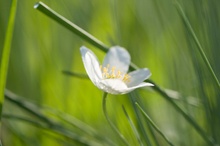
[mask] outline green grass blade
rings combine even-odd
[[[83,39],[100,49],[105,52],[107,52],[109,48],[109,47],[99,40],[81,28],[75,24],[71,22],[67,19],[56,12],[48,6],[42,2],[39,2],[34,5],[34,8],[40,11],[44,14],[46,15],[53,20],[57,22],[69,30],[76,34]],[[133,70],[138,68],[135,64],[131,62],[130,67]]]
[[[47,117],[45,117],[41,111],[39,111],[38,107],[31,103],[20,98],[23,98],[18,96],[12,92],[8,90],[5,90],[5,96],[6,100],[11,101],[9,102],[13,103],[19,107],[23,109],[29,113],[35,116],[42,121],[46,123],[53,124],[52,120],[51,122]]]
[[[59,23],[66,28],[71,31],[78,35],[82,38],[84,39],[95,46],[96,46],[106,52],[107,50],[108,52],[108,47],[103,43],[84,30],[68,20],[59,14],[57,13],[42,2],[39,2],[34,5],[34,8],[40,11],[57,22]]]
[[[176,1],[176,7],[179,13],[179,15],[180,15],[188,30],[192,36],[193,40],[194,38],[195,43],[197,46],[199,52],[202,57],[202,58],[209,70],[209,71],[211,74],[215,82],[219,89],[220,89],[220,83],[215,73],[212,68],[210,63],[207,57],[206,56],[205,51],[204,53],[203,48],[198,39],[189,21],[182,8],[180,4]]]
[[[4,44],[3,51],[1,59],[0,74],[0,115],[2,112],[2,107],[4,100],[4,92],[6,84],[7,76],[8,67],[10,55],[11,46],[11,42],[12,42],[14,26],[16,13],[17,4],[17,0],[12,0],[12,2],[10,12],[9,20],[6,33]]]
[[[57,118],[63,122],[68,123],[66,124],[73,126],[71,127],[76,127],[82,131],[84,133],[91,136],[91,137],[95,138],[100,141],[103,145],[117,145],[107,137],[106,137],[101,134],[95,129],[89,125],[70,115],[64,112],[62,112],[58,110],[51,108],[47,107],[43,109],[44,111],[48,112],[48,113],[53,115]]]
[[[86,74],[77,73],[69,71],[62,71],[63,74],[68,75],[74,77],[76,77],[82,79],[89,79],[88,75]]]
[[[129,123],[137,139],[140,146],[143,146],[143,144],[141,140],[140,136],[134,124],[130,118],[124,106],[122,106],[122,108]]]
[[[142,134],[142,136],[146,144],[146,145],[151,146],[152,146],[152,144],[150,140],[149,135],[145,129],[143,121],[141,117],[142,116],[139,111],[139,110],[136,105],[136,104],[134,103],[139,102],[139,95],[137,91],[134,91],[128,94],[129,96],[130,101],[134,110],[135,114],[138,124],[140,130]]]
[[[78,143],[78,144],[82,144],[86,146],[89,146],[94,144],[95,145],[99,145],[98,143],[91,141],[93,140],[88,140],[85,138],[81,137],[81,136],[74,133],[68,130],[60,125],[56,124],[58,125],[46,125],[41,122],[27,118],[19,116],[13,115],[4,114],[3,117],[7,119],[10,119],[14,121],[20,121],[25,122],[37,127],[51,132],[51,131],[64,137],[68,139],[69,140],[71,140]]]
[[[30,138],[29,138],[24,134],[25,132],[19,129],[14,123],[15,122],[8,121],[6,122],[8,123],[3,126],[7,127],[8,130],[14,134],[12,135],[19,139],[19,143],[20,142],[22,146],[28,146],[33,145],[31,146],[36,146],[40,145],[38,141],[34,141],[34,145],[32,141],[34,139]],[[9,115],[5,114],[4,114],[2,116],[4,119],[8,119],[6,118],[4,117],[6,116],[7,118],[7,116],[11,117]]]
[[[164,139],[170,146],[174,146],[167,138],[162,132],[150,118],[139,105],[140,104],[136,103],[137,106],[142,113],[146,118],[147,120],[152,126]]]
[[[93,139],[95,140],[88,139],[79,135],[73,131],[71,131],[61,124],[49,118],[41,112],[40,108],[34,104],[29,102],[22,99],[21,98],[23,97],[20,97],[13,93],[8,90],[5,91],[5,96],[7,100],[13,103],[30,114],[34,116],[39,119],[40,119],[39,122],[34,121],[30,119],[14,116],[5,116],[5,118],[9,118],[21,120],[32,124],[36,126],[40,126],[40,128],[42,128],[50,130],[76,142],[86,145],[90,145],[97,144],[97,140]]]
[[[209,145],[215,145],[214,139],[213,138],[206,135],[206,134],[200,126],[185,112],[168,96],[166,92],[157,85],[156,84],[156,83],[153,84],[156,86],[153,86],[154,90],[158,92],[163,97],[174,107],[176,111],[180,113],[187,121],[188,122],[192,125],[195,129],[203,138],[208,144],[209,142]]]

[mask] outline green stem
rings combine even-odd
[[[147,112],[143,112],[145,111],[140,107],[138,103],[136,103],[137,106],[142,113],[146,118],[147,120],[152,126],[164,139],[170,146],[174,146],[167,138],[161,131],[157,126],[146,113]]]
[[[4,44],[1,60],[0,73],[0,117],[1,119],[2,107],[4,100],[4,92],[6,84],[8,68],[9,61],[11,48],[11,42],[12,42],[14,26],[16,13],[17,4],[17,0],[12,0],[12,2],[10,12],[9,20],[7,28],[6,33]]]
[[[200,54],[202,56],[202,60],[203,59],[211,74],[216,84],[219,88],[220,90],[220,83],[212,68],[210,63],[203,50],[203,48],[200,43],[190,23],[182,8],[178,2],[176,0],[176,5],[178,12],[179,10],[180,16],[181,16],[189,31],[196,44]]]
[[[106,119],[111,127],[119,136],[126,145],[130,145],[129,144],[125,138],[124,137],[115,126],[111,121],[109,118],[108,114],[107,113],[106,102],[107,94],[109,93],[104,92],[103,97],[102,106],[104,115]]]

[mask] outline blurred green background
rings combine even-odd
[[[173,96],[173,100],[200,125],[207,135],[213,137],[216,143],[220,143],[220,90],[216,85],[199,53],[196,45],[177,10],[174,1],[170,0],[165,1],[161,0],[67,0],[60,1],[47,0],[41,0],[54,10],[90,33],[109,46],[118,45],[125,47],[131,54],[132,61],[141,68],[148,67],[152,73],[151,79],[161,87],[168,89],[167,92]],[[88,142],[88,145],[124,145],[108,124],[102,112],[102,92],[94,86],[90,80],[69,76],[61,72],[65,70],[85,74],[79,50],[80,46],[84,45],[92,49],[101,61],[106,54],[52,20],[34,8],[35,0],[18,0],[17,9],[7,82],[7,88],[27,101],[35,104],[38,108],[47,118],[59,123],[71,132]],[[174,145],[181,146],[202,146],[207,144],[185,119],[160,95],[150,88],[143,88],[128,95],[110,95],[107,101],[109,116],[132,146],[139,145],[121,108],[122,103],[138,129],[142,142],[146,145],[154,146],[161,145],[168,145],[160,135],[141,117],[144,130],[137,118],[132,101],[133,97],[137,98],[142,104],[144,109],[161,130]],[[84,145],[76,140],[64,137],[40,126],[26,121],[10,118],[3,115],[11,115],[20,116],[38,122],[43,122],[39,119],[6,99],[3,106],[3,114],[1,135],[3,146],[46,146],[51,145],[55,146]],[[178,0],[187,16],[218,78],[220,78],[219,56],[220,52],[220,15],[220,0]],[[11,0],[0,0],[0,54],[1,56],[10,10]],[[75,118],[66,122],[62,119],[67,115],[71,118],[75,117],[86,125],[92,126],[88,129],[84,124],[85,132],[78,126],[71,126],[69,122],[76,122]],[[89,134],[87,131],[92,127],[96,134]]]

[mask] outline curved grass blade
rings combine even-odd
[[[146,142],[148,146],[155,145],[155,146],[159,146],[159,143],[157,138],[154,132],[153,133],[153,129],[152,127],[149,123],[148,121],[146,124],[147,127],[145,127],[144,123],[142,119],[142,113],[139,112],[139,108],[136,105],[136,103],[139,103],[141,107],[141,103],[142,103],[140,99],[141,97],[139,93],[137,92],[139,91],[134,91],[129,94],[131,102],[137,118],[139,125],[144,137],[144,139]],[[149,129],[149,134],[147,134],[146,128],[150,128]],[[152,136],[152,142],[150,141],[151,139]]]
[[[143,144],[141,140],[140,136],[137,130],[138,129],[136,129],[134,124],[130,118],[124,106],[122,106],[122,108],[129,123],[137,139],[140,146],[143,146]]]
[[[212,145],[214,146],[215,144],[214,139],[211,137],[207,136],[203,129],[195,122],[191,116],[190,116],[179,107],[167,94],[166,92],[157,85],[155,84],[157,83],[152,83],[156,86],[153,86],[154,90],[155,90],[160,94],[173,106],[176,111],[177,111],[190,123],[206,142],[210,144],[208,145]]]
[[[27,137],[29,136],[25,135],[25,131],[20,130],[17,126],[17,125],[13,123],[16,121],[12,120],[14,121],[10,120],[7,119],[10,119],[6,117],[8,116],[11,117],[11,115],[3,113],[3,116],[2,116],[4,119],[6,124],[3,125],[8,128],[6,129],[9,130],[12,135],[19,139],[19,143],[23,146],[38,146],[40,145],[40,141],[39,140],[34,138],[35,137]]]
[[[137,91],[132,91],[134,92],[130,92],[129,95],[128,93],[130,101],[134,110],[136,118],[137,118],[138,125],[142,134],[144,140],[146,144],[146,145],[151,146],[152,146],[149,136],[147,133],[147,131],[145,129],[143,122],[141,118],[141,114],[140,114],[139,110],[135,104],[137,101],[138,103],[139,95]]]
[[[140,104],[136,103],[137,106],[142,113],[146,118],[147,120],[152,126],[164,139],[170,146],[174,146],[167,138],[162,132],[150,118],[139,105]]]
[[[78,144],[82,144],[86,146],[96,145],[101,146],[101,144],[95,142],[90,139],[87,140],[87,139],[80,136],[62,127],[60,126],[62,125],[50,125],[44,124],[41,122],[27,118],[14,115],[4,114],[3,117],[9,119],[25,122],[26,122],[36,127],[41,128],[45,130],[59,134],[59,135],[64,137],[68,139],[78,143]]]
[[[63,121],[68,124],[72,126],[72,127],[76,127],[85,133],[92,136],[93,137],[100,141],[104,145],[117,145],[114,142],[109,139],[108,138],[108,137],[103,136],[97,132],[94,128],[85,123],[74,117],[66,113],[59,111],[55,109],[50,108],[46,107],[48,108],[44,108],[43,110],[50,113],[51,114],[55,116],[62,121]]]
[[[86,145],[91,145],[95,143],[97,144],[97,142],[95,140],[87,139],[78,135],[77,133],[74,133],[65,127],[61,124],[52,120],[42,113],[36,105],[27,101],[20,99],[22,98],[13,93],[8,90],[6,90],[5,95],[6,99],[18,106],[30,114],[41,120],[40,122],[40,126],[43,128],[48,128],[59,134],[63,135],[63,136],[68,138],[79,143]],[[33,125],[38,125],[36,122],[26,118],[24,120],[21,116],[21,118],[18,117],[17,119],[18,119],[31,123],[35,124]],[[16,119],[16,116],[12,116],[15,118]],[[8,116],[7,118],[9,118]]]
[[[179,14],[183,20],[183,21],[185,24],[196,44],[199,52],[202,57],[202,58],[209,70],[212,76],[212,77],[214,80],[219,89],[220,89],[220,83],[215,73],[212,68],[210,63],[203,50],[203,48],[198,39],[189,21],[182,8],[180,4],[176,1],[175,0],[176,7],[179,13]]]

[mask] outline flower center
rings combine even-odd
[[[102,72],[102,75],[103,79],[119,79],[126,83],[129,82],[130,82],[131,75],[130,77],[129,75],[125,73],[125,74],[123,73],[119,70],[117,69],[116,71],[116,67],[112,66],[114,67],[110,67],[109,63],[106,67],[102,67],[100,64],[100,68]]]

